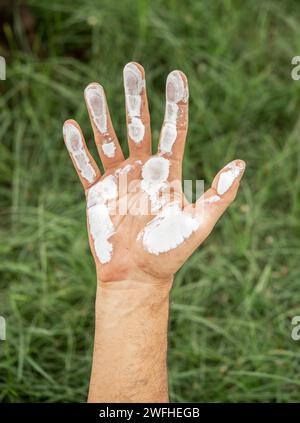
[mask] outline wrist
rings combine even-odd
[[[121,272],[116,265],[112,268],[106,269],[96,266],[97,275],[97,279],[98,285],[111,284],[116,284],[115,288],[119,286],[123,289],[125,285],[132,285],[132,283],[136,282],[138,287],[147,284],[155,286],[164,288],[164,287],[172,284],[174,278],[173,274],[166,276],[167,275],[161,276],[158,271],[157,274],[152,274],[143,270],[139,269],[125,269]]]
[[[155,315],[155,310],[159,313],[161,309],[164,309],[164,304],[169,302],[169,294],[172,286],[173,278],[167,280],[147,279],[144,278],[143,281],[138,280],[128,279],[118,281],[106,282],[99,281],[97,286],[96,303],[96,318],[105,315],[113,314],[114,316],[118,316],[122,315],[129,319],[132,312],[136,318],[146,312],[151,319],[152,315],[151,311],[153,308],[153,312]]]
[[[103,290],[114,292],[119,290],[124,291],[128,290],[137,292],[142,291],[140,292],[150,291],[154,293],[157,292],[169,292],[172,286],[173,281],[173,277],[168,278],[164,279],[160,279],[150,276],[145,276],[138,278],[133,278],[129,277],[119,280],[105,280],[97,279],[97,283],[98,287],[97,294]]]

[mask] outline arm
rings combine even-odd
[[[89,396],[89,402],[168,402],[168,395],[166,357],[167,349],[167,334],[170,281],[166,282],[147,283],[146,279],[137,281],[131,280],[116,281],[107,283],[99,283],[96,302],[96,323],[93,362]]]
[[[90,245],[97,269],[96,322],[94,352],[89,398],[90,402],[168,402],[166,358],[169,293],[174,275],[192,253],[207,237],[220,217],[235,198],[246,164],[240,160],[232,161],[217,173],[210,188],[193,204],[188,203],[182,190],[181,179],[181,168],[188,123],[188,84],[185,75],[179,71],[174,71],[169,74],[166,85],[166,108],[157,154],[151,155],[151,133],[144,70],[140,64],[130,63],[124,67],[124,78],[128,140],[130,153],[129,158],[125,160],[111,121],[103,88],[94,82],[85,89],[85,97],[97,148],[106,173],[102,176],[86,145],[82,132],[76,121],[69,120],[64,123],[64,139],[74,165],[85,190],[87,205],[87,223]]]

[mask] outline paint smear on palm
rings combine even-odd
[[[181,112],[180,107],[180,103],[182,102],[186,103],[188,99],[188,89],[183,80],[180,71],[172,71],[168,76],[166,86],[166,105],[164,121],[161,133],[160,140],[159,148],[161,153],[171,153],[173,145],[176,140],[177,136],[178,121],[180,117]]]
[[[109,213],[109,201],[117,198],[117,187],[115,175],[110,175],[98,182],[88,190],[87,199],[87,211],[90,233],[94,243],[95,253],[101,264],[107,263],[111,260],[113,249],[112,243],[109,240],[115,231],[114,226]]]
[[[115,144],[113,140],[110,136],[108,132],[108,123],[106,102],[105,95],[104,91],[101,85],[97,84],[90,84],[85,90],[85,95],[92,119],[96,127],[103,136],[104,137],[104,141],[102,145],[102,151],[106,157],[111,158],[115,156],[115,152],[116,148]]]
[[[152,254],[159,255],[157,254],[165,253],[176,248],[192,235],[198,228],[201,222],[188,213],[181,210],[178,203],[174,202],[169,204],[153,219],[147,224],[143,231],[140,232],[137,238],[138,240],[142,240],[145,250]]]
[[[80,130],[74,125],[70,123],[66,123],[63,128],[63,133],[65,140],[67,148],[71,156],[75,163],[78,170],[83,178],[90,184],[94,182],[96,177],[96,173],[91,163],[88,155],[85,148]]]
[[[141,188],[148,194],[151,204],[151,211],[154,212],[158,210],[163,206],[164,202],[164,197],[160,196],[161,192],[167,187],[167,181],[169,174],[169,170],[170,164],[169,160],[162,157],[152,157],[146,162],[142,168],[142,175]]]
[[[125,66],[124,71],[124,82],[125,92],[126,106],[128,114],[128,132],[131,139],[137,144],[138,144],[143,140],[145,132],[145,127],[141,119],[142,91],[145,86],[145,81],[141,72],[137,66],[133,63],[130,63]]]

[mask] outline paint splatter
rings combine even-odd
[[[132,122],[128,124],[128,130],[130,138],[136,143],[140,143],[143,140],[145,132],[145,127],[140,118],[133,117],[131,121]]]
[[[114,142],[113,141],[106,143],[102,144],[102,148],[103,152],[104,153],[106,157],[111,158],[115,156],[116,147]]]

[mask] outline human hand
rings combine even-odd
[[[127,128],[130,157],[125,160],[113,127],[107,106],[103,88],[98,83],[91,83],[85,90],[85,97],[97,148],[106,172],[101,176],[98,166],[89,152],[79,125],[73,120],[67,120],[64,125],[64,139],[77,172],[85,190],[87,202],[87,217],[90,246],[96,263],[98,279],[104,282],[124,280],[148,280],[153,283],[172,279],[173,275],[192,253],[207,237],[220,217],[235,198],[246,164],[240,160],[235,160],[224,167],[215,177],[210,188],[193,204],[188,203],[182,191],[181,180],[182,161],[188,124],[188,86],[186,76],[181,71],[174,71],[169,74],[166,85],[166,106],[164,122],[161,130],[158,153],[151,155],[151,138],[150,119],[146,91],[144,69],[138,63],[128,63],[124,69],[124,78]]]

